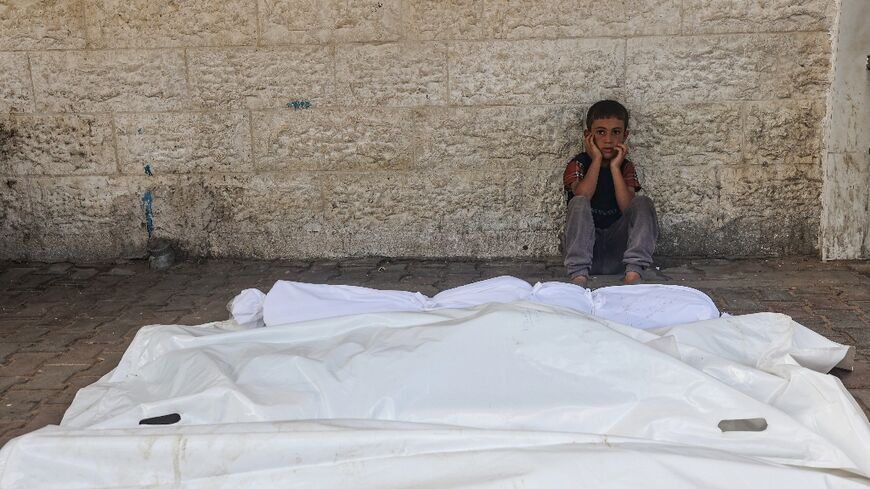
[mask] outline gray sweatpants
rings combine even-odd
[[[566,230],[564,240],[565,266],[570,277],[593,274],[616,274],[631,271],[639,273],[651,264],[658,233],[658,226],[654,205],[649,197],[636,195],[619,220],[606,229],[598,229],[594,225],[590,200],[581,196],[574,196],[568,204]]]

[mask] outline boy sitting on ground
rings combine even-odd
[[[655,209],[649,197],[635,195],[641,189],[634,164],[626,158],[629,121],[629,113],[623,105],[613,100],[604,100],[591,105],[586,117],[584,135],[584,151],[570,160],[564,172],[563,181],[568,200],[567,219],[564,243],[565,265],[573,283],[586,287],[590,274],[615,274],[624,272],[623,283],[628,285],[641,282],[643,270],[651,264],[658,232]]]

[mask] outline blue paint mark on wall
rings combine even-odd
[[[146,227],[149,238],[152,236],[154,228],[153,221],[153,214],[152,207],[153,199],[152,195],[150,191],[146,191],[143,196],[143,205],[145,213]]]
[[[310,101],[306,100],[295,100],[287,103],[287,107],[295,110],[304,109],[309,109],[312,105]]]
[[[151,168],[150,165],[146,164],[145,166],[144,164],[144,171],[147,176],[153,176],[153,173]]]

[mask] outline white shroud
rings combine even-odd
[[[233,332],[234,321],[200,326],[149,326],[141,329],[114,371],[79,392],[59,427],[50,426],[11,441],[0,452],[0,488],[159,487],[410,487],[724,487],[868,487],[870,468],[870,424],[838,379],[803,366],[825,369],[842,359],[843,350],[805,334],[804,328],[783,315],[764,313],[641,330],[563,307],[525,300],[464,308],[351,314]],[[181,420],[172,426],[140,426],[139,420],[176,413]]]

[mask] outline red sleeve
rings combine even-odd
[[[566,191],[570,191],[573,184],[581,180],[585,177],[585,171],[583,165],[579,163],[576,159],[572,159],[567,165],[563,175],[563,183]]]
[[[627,161],[623,166],[622,171],[622,175],[625,182],[628,187],[634,188],[635,192],[641,190],[641,186],[638,179],[636,170],[634,165],[631,161]]]

